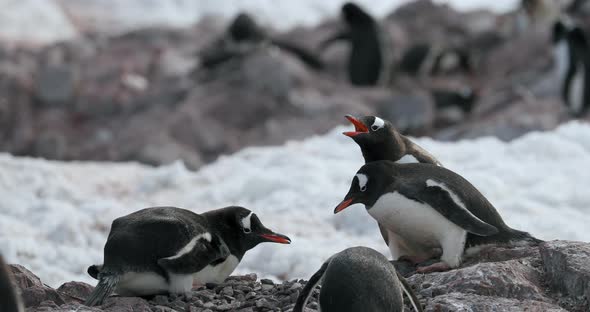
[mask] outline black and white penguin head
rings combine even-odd
[[[369,210],[381,196],[394,179],[394,173],[391,165],[394,162],[386,161],[379,161],[365,164],[356,174],[353,178],[350,188],[344,199],[334,210],[335,214],[354,204],[364,204]]]
[[[366,161],[371,161],[385,159],[396,160],[398,159],[390,159],[391,156],[402,157],[404,152],[401,140],[398,133],[390,122],[376,116],[366,116],[358,118],[349,115],[345,116],[355,127],[355,131],[344,132],[343,134],[351,138],[360,146]]]
[[[242,251],[248,250],[263,242],[270,242],[284,244],[290,244],[290,238],[282,234],[277,233],[265,227],[255,213],[245,208],[237,206],[231,206],[213,211],[206,214],[210,221],[214,220],[216,227],[219,227],[223,237],[227,239],[231,238]],[[232,244],[226,241],[228,246]],[[233,248],[230,246],[230,250]]]
[[[349,26],[372,25],[374,24],[374,19],[368,13],[355,3],[349,2],[342,6],[341,13],[343,19]]]

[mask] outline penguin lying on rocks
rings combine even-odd
[[[335,214],[350,206],[359,203],[364,204],[367,211],[387,232],[389,239],[389,248],[394,260],[404,258],[419,263],[436,256],[442,249],[441,262],[418,268],[421,273],[446,270],[460,266],[466,248],[499,243],[526,243],[537,244],[542,242],[527,233],[513,229],[506,225],[492,204],[471,184],[459,175],[445,168],[429,164],[414,163],[410,164],[398,164],[391,161],[384,160],[366,163],[355,175],[348,193],[340,204],[334,209]]]
[[[4,261],[3,257],[0,254],[0,311],[5,312],[25,312],[24,307],[17,291],[13,285],[12,279],[8,267]]]
[[[114,220],[104,250],[104,264],[88,267],[88,273],[100,281],[85,303],[90,306],[100,305],[108,295],[114,292],[124,296],[140,296],[171,293],[189,295],[194,281],[199,284],[223,282],[235,269],[246,252],[262,242],[270,242],[289,244],[290,240],[287,236],[276,233],[266,228],[252,211],[241,207],[232,206],[197,214],[185,209],[170,207],[156,207],[144,209]]]
[[[320,312],[355,312],[359,311],[374,312],[381,312],[386,311],[393,312],[404,311],[404,304],[402,293],[407,295],[415,311],[422,311],[422,306],[408,283],[396,270],[394,266],[381,253],[366,247],[352,247],[334,255],[325,262],[321,267],[310,279],[299,295],[293,312],[303,312],[306,303],[316,285],[322,283],[319,298]]]

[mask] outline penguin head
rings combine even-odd
[[[368,163],[361,167],[353,178],[350,188],[344,199],[334,210],[335,214],[354,204],[364,204],[367,209],[370,209],[384,192],[387,186],[391,184],[394,175],[392,174],[392,166],[393,162],[389,161],[377,161]]]
[[[391,123],[376,116],[366,116],[358,118],[347,114],[346,118],[354,125],[355,131],[344,132],[343,134],[353,139],[360,147],[364,157],[367,162],[378,160],[388,159],[393,161],[398,160],[393,158],[401,158],[405,152],[405,146],[400,136]]]
[[[342,6],[341,13],[343,20],[350,26],[371,25],[374,23],[374,19],[359,6],[356,3],[348,2]]]
[[[282,234],[277,233],[265,227],[260,220],[257,215],[248,209],[237,206],[233,206],[220,209],[222,212],[223,223],[228,227],[226,230],[237,241],[239,246],[245,251],[250,249],[263,242],[270,242],[284,244],[290,244],[290,238]]]

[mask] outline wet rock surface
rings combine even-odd
[[[417,274],[414,266],[407,262],[393,261],[394,265],[408,280],[426,311],[585,311],[589,311],[588,294],[590,258],[590,243],[559,241],[549,241],[537,246],[505,246],[487,247],[467,257],[460,268],[444,272]],[[20,290],[28,311],[154,311],[177,312],[242,311],[291,311],[301,290],[306,284],[306,280],[294,280],[277,283],[267,279],[258,279],[255,274],[229,277],[223,284],[210,284],[194,289],[189,297],[182,295],[160,295],[143,298],[111,296],[102,306],[90,308],[81,304],[93,289],[90,285],[78,282],[69,282],[55,289],[46,286],[33,274],[22,266],[14,265],[10,267],[15,277],[15,283]],[[315,289],[307,307],[307,311],[316,311],[319,289]],[[411,311],[410,302],[406,300],[406,311]]]

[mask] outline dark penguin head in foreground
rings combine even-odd
[[[24,308],[19,295],[15,287],[8,267],[4,261],[2,256],[0,254],[0,311],[5,312],[24,312]]]
[[[138,296],[173,293],[189,294],[194,284],[221,283],[233,272],[246,252],[261,243],[266,242],[289,244],[290,240],[287,236],[276,233],[263,225],[256,214],[246,208],[233,206],[210,211],[199,215],[189,210],[173,207],[156,207],[143,209],[114,220],[104,250],[104,264],[91,266],[87,272],[92,276],[99,279],[98,285],[87,300],[86,305],[99,305],[113,292],[126,296]]]
[[[321,267],[310,279],[299,296],[292,312],[302,312],[316,285],[321,284],[319,303],[322,312],[351,312],[356,311],[379,312],[383,311],[398,312],[404,311],[404,303],[402,294],[406,294],[409,298],[414,311],[422,311],[421,305],[410,286],[403,277],[399,275],[394,267],[385,256],[374,250],[366,247],[352,247],[334,255],[324,263]]]
[[[396,162],[419,162],[440,165],[440,162],[434,158],[431,154],[398,132],[392,124],[388,121],[376,116],[366,116],[358,118],[347,114],[346,118],[355,126],[355,131],[344,132],[343,134],[353,139],[359,146],[366,163],[381,160],[388,160]],[[404,156],[408,156],[407,160]]]

